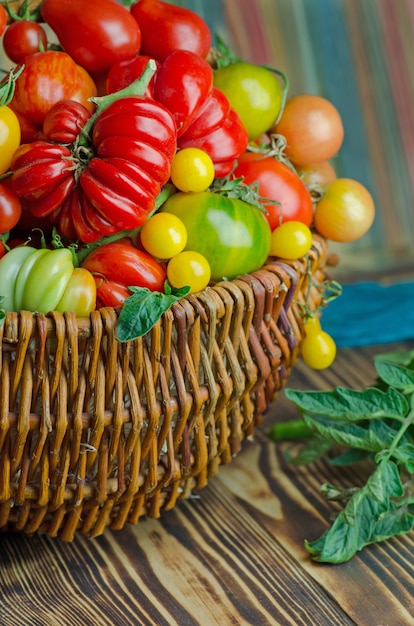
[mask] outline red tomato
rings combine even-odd
[[[6,29],[8,18],[8,16],[6,10],[3,5],[0,5],[0,36],[3,34]]]
[[[273,157],[257,153],[247,152],[240,157],[234,172],[234,178],[243,177],[245,184],[250,185],[257,183],[259,195],[263,198],[263,203],[267,212],[266,216],[272,231],[283,222],[290,221],[299,221],[310,227],[313,219],[313,206],[311,194],[298,175],[286,165]],[[266,199],[274,200],[277,204],[269,204]]]
[[[285,153],[296,166],[305,166],[329,160],[338,152],[342,144],[344,136],[344,130],[341,117],[335,106],[328,100],[318,95],[306,94],[300,94],[289,99],[286,104],[281,117],[274,129],[276,133],[284,136],[287,143]]]
[[[91,252],[82,263],[82,267],[89,270],[95,277],[97,285],[97,306],[121,306],[126,298],[131,294],[128,289],[129,286],[145,287],[153,291],[164,292],[164,284],[167,277],[165,264],[158,261],[148,253],[138,249],[128,243],[120,241],[102,245]]]
[[[141,76],[151,57],[139,55],[132,58],[115,63],[110,69],[106,77],[106,93],[112,93],[120,90],[126,87]],[[155,80],[155,73],[146,90],[145,95],[152,97],[153,95],[153,87]]]
[[[52,51],[46,51],[33,54],[25,58],[23,71],[16,81],[16,86],[13,98],[9,105],[20,118],[28,120],[28,128],[32,127],[34,131],[40,132],[46,115],[51,107],[58,101],[70,99],[82,103],[88,110],[93,111],[95,107],[88,99],[96,95],[96,86],[92,79],[83,68],[76,64],[70,56],[64,52]],[[26,137],[22,140],[25,142],[33,140],[37,137]]]
[[[324,194],[316,207],[314,219],[314,226],[319,233],[330,240],[338,242],[352,242],[362,237],[369,229],[373,223],[375,216],[375,205],[371,195],[364,185],[352,179],[338,178],[325,185]]]
[[[133,57],[138,54],[141,42],[141,36],[138,24],[126,7],[114,0],[49,0],[43,0],[41,8],[42,16],[46,23],[53,29],[65,51],[80,65],[93,74],[100,74],[106,72],[115,62]]]
[[[6,233],[16,226],[20,218],[22,211],[21,203],[17,195],[7,186],[0,183],[0,233]]]
[[[208,25],[199,15],[185,7],[177,6],[158,0],[139,0],[131,5],[131,13],[139,25],[142,39],[141,46],[141,53],[162,62],[174,49],[181,49],[191,51],[205,59],[211,47],[212,39]]]
[[[177,136],[180,137],[188,128],[203,106],[213,87],[213,70],[209,63],[199,56],[189,51],[177,49],[171,52],[157,70],[154,88],[154,97],[172,112],[177,128]]]
[[[73,100],[62,100],[53,105],[46,115],[43,125],[43,135],[50,141],[61,143],[73,143],[79,134],[86,122],[90,117],[90,111],[82,104]]]
[[[5,33],[3,39],[3,47],[6,54],[14,63],[21,63],[25,57],[29,55],[46,49],[48,44],[47,36],[45,31],[41,24],[32,20],[21,19],[10,24]]]

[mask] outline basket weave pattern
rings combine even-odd
[[[299,306],[306,298],[311,309],[321,296],[316,288],[309,289],[309,270],[304,259],[291,263],[271,262],[259,271],[230,282],[226,281],[178,301],[146,336],[125,344],[116,340],[117,313],[113,308],[94,311],[89,318],[79,319],[69,313],[32,314],[28,312],[8,313],[1,330],[0,377],[1,400],[0,421],[0,529],[32,533],[37,531],[72,541],[77,530],[92,537],[101,534],[107,526],[118,530],[128,523],[137,523],[142,514],[157,517],[163,509],[171,509],[179,499],[204,486],[221,464],[227,463],[239,452],[243,439],[254,434],[254,428],[286,380],[300,350],[303,327]],[[312,282],[321,285],[325,278],[326,242],[317,236],[310,254]]]

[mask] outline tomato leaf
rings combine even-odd
[[[364,389],[360,391],[341,387],[326,391],[298,390],[286,389],[285,394],[298,408],[306,429],[314,433],[313,437],[307,439],[296,456],[289,459],[295,465],[310,463],[321,457],[325,453],[329,453],[329,463],[336,466],[351,465],[370,459],[374,469],[363,487],[350,486],[345,489],[326,484],[321,486],[321,492],[327,499],[339,501],[344,507],[330,527],[316,541],[305,541],[305,546],[315,561],[340,563],[348,560],[366,546],[411,531],[414,526],[414,498],[411,485],[414,473],[414,350],[399,351],[376,356],[374,360],[378,378],[378,386]],[[332,454],[339,445],[341,453]]]
[[[129,288],[132,293],[130,297],[126,299],[120,312],[118,320],[117,335],[118,341],[123,342],[134,340],[142,336],[154,327],[160,318],[176,301],[185,296],[189,292],[189,288],[185,287],[178,289],[174,289],[166,282],[165,289],[165,293],[151,291],[147,288],[135,287]]]
[[[311,413],[329,416],[338,419],[342,418],[346,421],[390,417],[401,420],[409,411],[409,405],[406,398],[397,390],[390,388],[385,392],[375,387],[370,387],[361,391],[357,391],[341,387],[328,392],[308,391],[298,391],[290,389],[285,390],[287,398],[293,401],[302,410]]]
[[[321,562],[340,563],[348,560],[367,545],[385,540],[393,536],[409,532],[414,527],[414,515],[407,509],[404,500],[402,504],[398,501],[404,494],[404,490],[396,464],[389,460],[380,463],[368,480],[365,486],[355,492],[342,512],[338,515],[333,524],[320,538],[312,542],[306,541],[305,546],[315,560]]]

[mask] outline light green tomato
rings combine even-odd
[[[60,248],[53,250],[49,250],[44,254],[39,254],[36,259],[27,276],[25,281],[21,303],[21,310],[37,311],[44,313],[55,310],[64,293],[72,275],[74,269],[72,253],[68,248]]]
[[[28,246],[19,246],[8,251],[0,260],[0,297],[2,298],[0,302],[0,308],[4,309],[7,312],[16,311],[14,295],[16,279],[20,269],[25,260],[31,256],[36,250],[35,248]]]
[[[282,105],[283,97],[283,90],[278,78],[273,72],[263,67],[241,61],[239,61],[214,71],[214,85],[224,92],[233,108],[238,114],[246,127],[250,140],[258,139],[264,133],[270,130],[276,121]]]

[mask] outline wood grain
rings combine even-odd
[[[296,467],[286,462],[285,453],[293,444],[276,444],[268,440],[265,430],[274,421],[296,416],[295,408],[280,394],[253,440],[246,442],[241,453],[189,501],[180,501],[172,511],[164,513],[160,519],[143,519],[136,525],[89,540],[79,534],[71,544],[40,535],[0,534],[0,626],[245,626],[304,626],[315,625],[408,626],[414,623],[414,537],[410,534],[366,549],[348,563],[334,566],[313,563],[303,545],[304,540],[317,538],[328,525],[335,506],[321,498],[319,487],[324,481],[346,486],[363,483],[370,469],[367,465],[352,469],[334,468],[325,459],[306,467]],[[333,369],[320,373],[311,371],[298,362],[288,386],[299,388],[326,388],[338,384],[363,387],[373,381],[372,354],[385,350],[377,347],[360,350],[341,350]]]

